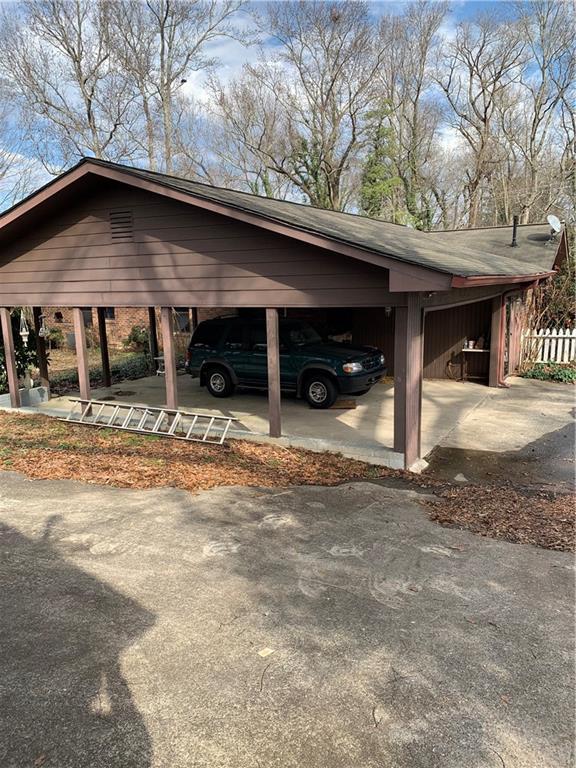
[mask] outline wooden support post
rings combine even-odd
[[[421,412],[423,365],[423,322],[420,295],[415,293],[407,293],[408,306],[396,308],[395,327],[394,371],[394,450],[404,454],[404,468],[409,469],[421,456]]]
[[[103,375],[104,387],[111,387],[111,375],[107,337],[107,333],[105,312],[105,308],[99,306],[97,310],[98,326],[102,367]]]
[[[10,312],[9,308],[2,307],[0,310],[0,318],[2,329],[4,348],[5,363],[9,389],[11,406],[15,408],[20,408],[21,402],[16,365],[15,351]]]
[[[149,345],[152,368],[154,373],[156,372],[158,367],[156,358],[159,356],[158,344],[157,329],[155,307],[148,307],[149,327]]]
[[[48,360],[46,350],[46,343],[44,338],[39,334],[42,327],[42,311],[41,307],[33,307],[33,317],[36,342],[36,349],[38,360],[38,364],[41,382],[41,385],[49,391],[49,379]]]
[[[268,388],[269,418],[269,433],[271,437],[281,437],[281,400],[280,377],[280,351],[278,311],[274,308],[267,308],[266,314],[267,354]]]
[[[497,387],[500,385],[503,357],[503,342],[504,318],[505,314],[502,296],[498,296],[492,299],[492,310],[491,329],[490,348],[489,371],[489,387]]]
[[[74,332],[80,394],[81,399],[89,400],[91,395],[90,391],[89,368],[87,349],[84,314],[82,308],[74,307],[73,313]]]
[[[177,379],[175,349],[173,330],[172,307],[161,307],[161,325],[165,374],[166,404],[168,408],[176,410],[178,406]]]

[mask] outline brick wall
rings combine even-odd
[[[109,347],[113,349],[121,349],[133,326],[138,325],[148,326],[148,308],[114,308],[114,318],[106,318],[107,335]],[[73,333],[73,317],[71,308],[59,307],[44,308],[41,309],[46,316],[46,324],[49,328],[56,327],[60,328],[65,336]],[[87,311],[91,308],[86,308],[87,316],[91,318],[91,323],[87,322],[87,338],[88,344],[98,344],[98,324],[96,308],[92,308],[89,316]],[[235,310],[224,308],[198,309],[198,322],[224,315],[236,314]],[[160,318],[160,311],[156,308],[156,315],[160,347],[161,345]],[[179,336],[189,337],[189,330],[184,330]]]

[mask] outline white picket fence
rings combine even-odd
[[[569,363],[576,360],[576,329],[546,329],[524,331],[522,335],[522,362],[540,362]]]

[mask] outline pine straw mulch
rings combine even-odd
[[[217,486],[236,485],[278,487],[293,485],[336,485],[352,480],[392,478],[428,489],[436,498],[422,501],[431,519],[445,526],[467,529],[482,535],[559,550],[570,551],[574,549],[574,501],[572,495],[514,488],[508,484],[485,486],[470,485],[456,486],[439,481],[429,474],[417,475],[368,464],[332,453],[317,453],[301,449],[259,444],[241,440],[231,440],[224,446],[203,445],[107,429],[71,425],[46,416],[17,414],[0,411],[0,470],[18,471],[34,479],[71,479],[95,484],[134,488],[171,486],[190,491],[206,490]]]
[[[466,529],[481,535],[562,551],[573,551],[575,547],[575,500],[572,494],[516,488],[507,483],[502,485],[479,486],[475,485],[457,486],[445,486],[435,491],[437,499],[425,502],[430,518],[442,525]]]
[[[223,446],[200,444],[103,428],[95,428],[68,424],[47,416],[0,413],[0,469],[17,471],[36,479],[74,479],[89,483],[136,488],[171,486],[191,491],[206,490],[216,486],[243,485],[274,487],[292,485],[335,485],[349,479],[374,479],[394,472],[384,467],[378,467],[330,453],[320,454],[305,450],[258,444],[243,440],[230,440]]]

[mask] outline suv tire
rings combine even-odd
[[[218,398],[224,398],[232,395],[235,388],[231,377],[228,371],[223,366],[211,366],[206,372],[206,388],[211,395]]]
[[[304,388],[304,397],[312,408],[319,409],[326,409],[331,407],[335,402],[338,396],[338,390],[336,385],[332,378],[322,373],[311,374],[306,377]]]

